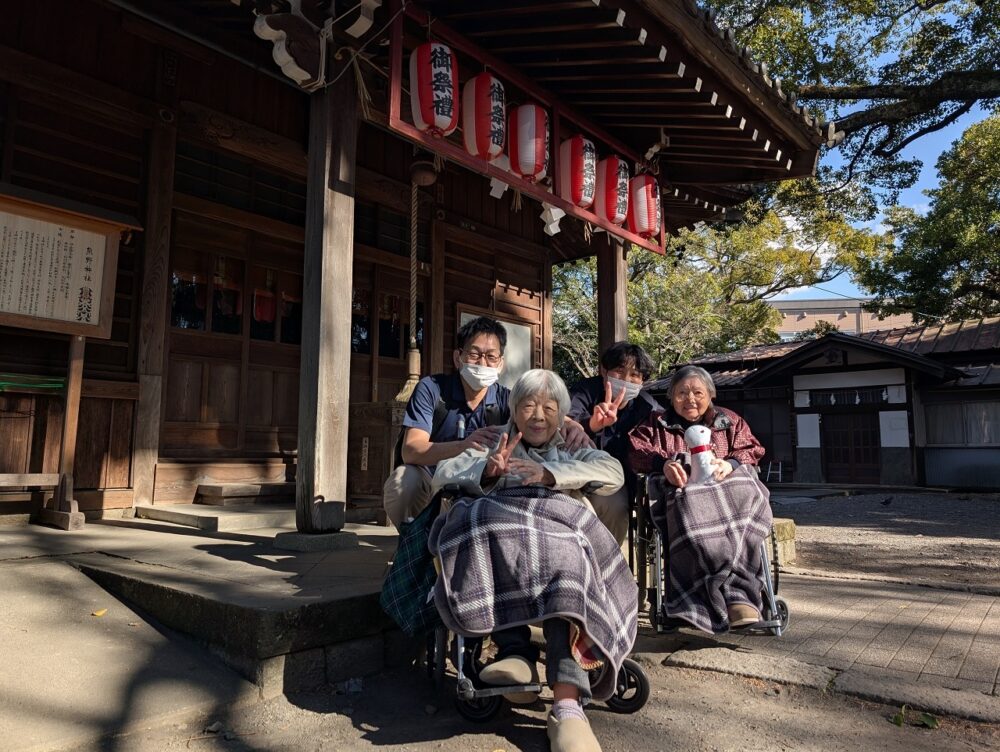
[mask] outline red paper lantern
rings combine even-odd
[[[456,57],[447,45],[436,42],[429,42],[415,48],[411,53],[409,64],[411,108],[414,124],[418,129],[436,137],[446,136],[454,132],[458,124],[458,74]]]
[[[646,239],[659,236],[661,227],[661,198],[658,183],[652,175],[644,174],[632,178],[629,183],[628,227],[634,233]]]
[[[563,199],[581,208],[587,208],[594,202],[596,186],[596,149],[592,141],[579,134],[562,142],[559,157],[559,193]]]
[[[502,153],[505,140],[505,119],[504,88],[501,82],[489,73],[482,73],[472,78],[464,84],[462,100],[462,117],[464,144],[467,151],[470,155],[488,160],[494,159]]]
[[[509,142],[508,149],[511,171],[531,182],[535,182],[545,177],[549,156],[549,132],[547,111],[535,104],[526,104],[515,108],[510,112],[509,127]]]
[[[596,194],[594,206],[594,213],[612,224],[621,225],[627,217],[629,201],[629,173],[628,164],[618,156],[612,155],[598,162],[596,173]]]

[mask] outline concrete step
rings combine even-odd
[[[191,536],[199,536],[212,539],[235,541],[273,545],[275,536],[280,533],[296,532],[295,523],[274,527],[253,528],[234,530],[208,530],[197,528],[184,524],[180,524],[154,519],[129,518],[131,519],[103,519],[91,521],[96,524],[139,530],[145,530]]]
[[[254,503],[248,504],[221,506],[210,506],[190,504],[158,505],[137,505],[135,509],[137,518],[166,522],[212,532],[246,530],[258,528],[282,528],[295,526],[295,509],[292,503],[279,504],[275,503]]]

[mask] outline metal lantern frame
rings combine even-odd
[[[403,137],[477,173],[501,180],[524,194],[562,210],[567,214],[594,225],[623,240],[662,255],[666,249],[665,217],[661,214],[661,229],[658,242],[643,238],[624,227],[608,222],[590,210],[578,207],[560,196],[559,146],[550,150],[552,163],[549,171],[554,183],[552,191],[545,186],[530,181],[468,153],[463,145],[447,139],[435,138],[421,131],[401,117],[401,102],[403,94],[404,24],[407,19],[420,26],[427,27],[431,19],[427,12],[410,2],[401,8],[401,0],[390,0],[390,13],[393,17],[390,42],[389,100],[388,127]],[[436,18],[433,23],[433,37],[450,46],[456,52],[473,59],[492,71],[508,85],[514,86],[547,110],[550,117],[550,140],[554,145],[561,142],[561,122],[566,121],[592,140],[603,144],[627,160],[637,163],[643,162],[640,154],[559,100],[550,92],[536,84],[518,70],[487,52]]]

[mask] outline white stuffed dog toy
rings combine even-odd
[[[708,427],[701,425],[692,425],[685,432],[684,437],[691,455],[691,477],[688,481],[689,485],[709,485],[715,483],[713,462],[715,455],[711,447],[711,431]]]

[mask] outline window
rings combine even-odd
[[[396,212],[383,206],[361,201],[355,201],[355,221],[354,238],[356,243],[386,251],[402,256],[409,256],[410,233],[409,228],[410,222],[408,214]],[[418,260],[429,262],[430,224],[427,220],[418,221],[417,244]]]
[[[189,249],[175,249],[170,279],[171,297],[171,326],[175,328],[202,331],[206,329],[208,277],[205,267],[204,259]]]
[[[926,437],[928,445],[978,446],[989,445],[1000,445],[1000,400],[985,401],[976,401],[930,404],[925,406]]]
[[[242,333],[243,307],[243,262],[218,256],[213,281],[212,312],[212,332],[238,335]]]
[[[217,151],[181,140],[177,146],[175,186],[179,192],[213,201],[224,205],[300,226],[305,223],[306,185],[302,180],[285,176],[221,151]]]
[[[352,353],[365,354],[371,354],[371,337],[370,322],[369,301],[371,294],[370,290],[355,288],[352,294],[352,339],[351,343]]]

